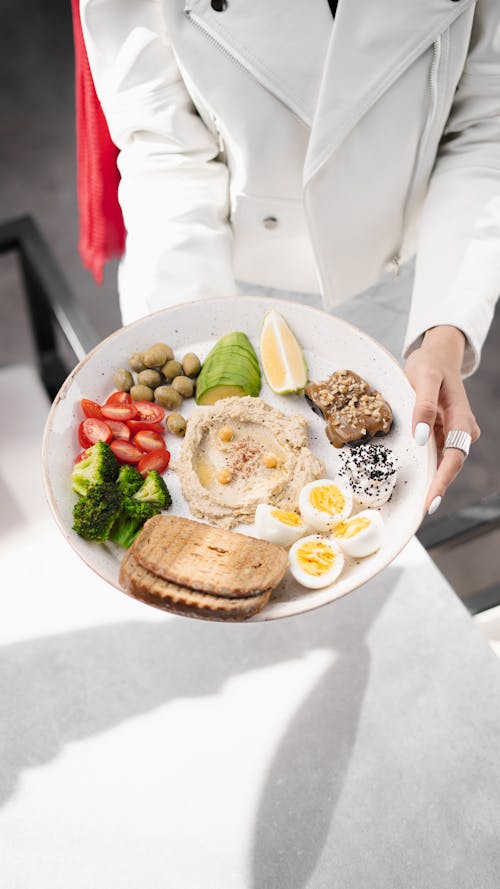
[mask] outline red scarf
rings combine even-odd
[[[123,254],[126,233],[117,194],[120,177],[116,162],[118,150],[111,139],[106,121],[96,93],[84,43],[79,10],[79,0],[72,0],[74,44],[75,54],[76,122],[77,164],[77,194],[80,227],[79,250],[83,264],[90,270],[98,283],[102,283],[104,263],[112,257]]]

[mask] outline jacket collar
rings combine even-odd
[[[311,179],[365,113],[391,85],[436,39],[459,15],[474,4],[476,0],[403,0],[340,0],[334,23],[326,0],[310,0],[306,3],[287,0],[228,0],[227,8],[221,13],[212,9],[210,0],[185,0],[185,14],[240,65],[252,73],[261,84],[289,107],[304,124],[312,128],[304,172],[305,183]]]

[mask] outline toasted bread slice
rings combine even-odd
[[[230,597],[250,596],[276,587],[285,575],[288,557],[285,549],[275,544],[173,515],[158,515],[147,521],[132,546],[133,554],[142,567],[165,580],[196,591]]]
[[[242,621],[259,612],[267,604],[271,593],[270,589],[253,596],[236,598],[230,598],[197,592],[161,579],[140,565],[130,549],[123,558],[120,573],[120,585],[131,596],[155,607],[181,615],[209,620]]]

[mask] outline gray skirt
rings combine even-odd
[[[354,324],[374,338],[394,354],[400,361],[408,318],[414,274],[414,262],[411,261],[402,266],[397,277],[386,277],[380,282],[331,310],[331,314],[336,315]],[[244,282],[237,282],[240,295],[266,296],[297,301],[318,308],[323,308],[321,295],[278,290]]]

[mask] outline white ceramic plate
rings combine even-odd
[[[88,543],[72,532],[72,510],[77,497],[71,489],[70,477],[74,459],[80,448],[77,439],[77,429],[82,417],[80,398],[85,397],[102,403],[113,390],[112,380],[115,369],[127,366],[128,356],[158,341],[170,343],[177,358],[192,350],[203,360],[216,341],[229,331],[240,330],[248,335],[257,351],[264,313],[273,307],[284,316],[303,345],[311,380],[324,379],[335,370],[346,368],[353,370],[382,392],[393,409],[394,421],[392,432],[382,440],[397,454],[400,466],[396,487],[390,502],[381,507],[386,529],[384,545],[376,554],[349,564],[337,582],[321,590],[311,591],[300,586],[288,573],[266,607],[253,620],[267,620],[291,616],[322,606],[354,590],[386,567],[408,542],[422,521],[426,491],[437,465],[434,441],[424,448],[416,446],[411,435],[411,421],[414,393],[396,360],[386,350],[356,327],[334,316],[298,303],[254,297],[208,299],[170,307],[122,328],[102,342],[74,369],[58,393],[47,420],[43,445],[43,473],[48,499],[58,525],[71,546],[97,574],[119,589],[119,568],[123,550],[112,544]],[[310,409],[303,397],[298,395],[277,396],[263,383],[261,398],[284,412],[301,414],[308,418],[310,446],[325,462],[328,478],[335,475],[338,453],[326,438],[324,421]],[[168,470],[165,477],[173,499],[172,513],[190,516],[175,472]],[[180,443],[176,436],[168,436],[168,446],[175,458]],[[196,406],[191,398],[181,409],[186,418]]]

